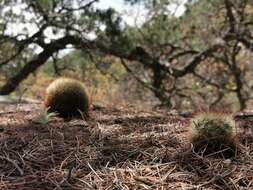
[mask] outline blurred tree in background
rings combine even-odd
[[[0,4],[0,12],[1,16],[0,23],[0,62],[1,80],[0,95],[8,94],[17,89],[21,82],[44,65],[40,72],[57,75],[64,75],[73,73],[84,81],[90,79],[91,85],[98,85],[101,79],[92,78],[99,73],[107,76],[116,83],[120,80],[120,86],[127,85],[126,89],[140,93],[141,97],[151,92],[161,105],[171,108],[199,108],[202,104],[208,107],[233,104],[236,108],[245,109],[252,98],[252,68],[251,64],[253,45],[253,6],[251,0],[187,0],[186,5],[186,11],[180,16],[176,15],[177,11],[177,5],[182,1],[170,0],[124,0],[132,6],[139,5],[146,16],[142,23],[134,26],[125,24],[122,15],[112,8],[104,9],[99,9],[94,6],[99,0],[40,0],[36,1],[26,0],[3,0]],[[21,23],[25,26],[22,31],[14,29]]]

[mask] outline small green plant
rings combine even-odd
[[[224,157],[229,157],[234,155],[236,151],[236,129],[234,120],[229,115],[217,113],[203,113],[198,115],[191,120],[190,131],[190,140],[193,146],[193,150],[198,153],[206,154],[212,154],[221,153]]]
[[[57,113],[53,112],[50,113],[48,112],[49,108],[44,109],[38,116],[37,116],[32,119],[32,122],[35,124],[46,124],[54,117],[58,115]]]
[[[44,104],[45,102],[45,107],[49,107],[48,111],[51,112],[56,112],[60,115],[58,116],[68,119],[74,117],[81,117],[80,112],[87,116],[88,115],[89,103],[88,97],[86,93],[84,85],[79,81],[74,79],[64,78],[59,78],[54,81],[50,84],[46,90],[46,94]]]

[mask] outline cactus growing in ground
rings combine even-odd
[[[202,113],[193,118],[191,122],[190,129],[190,140],[193,146],[194,152],[201,152],[206,155],[206,154],[210,154],[214,153],[219,152],[225,157],[229,157],[234,155],[236,151],[236,129],[234,120],[228,115],[220,113]]]
[[[84,85],[79,81],[74,79],[64,78],[59,78],[54,81],[50,84],[46,90],[45,101],[44,100],[45,107],[47,107],[49,112],[54,112],[58,113],[59,116],[65,118],[80,117],[82,113],[87,116],[88,112],[89,104],[88,97],[86,93]]]

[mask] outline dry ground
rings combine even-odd
[[[83,189],[112,189],[116,190],[127,189],[180,189],[184,190],[205,189],[231,189],[236,190],[253,189],[253,143],[244,138],[243,143],[239,143],[237,157],[230,159],[223,159],[213,155],[203,157],[192,152],[187,139],[187,129],[190,118],[180,116],[174,112],[136,112],[133,108],[117,109],[104,108],[91,111],[91,117],[88,121],[78,120],[73,120],[69,122],[56,118],[46,125],[39,124],[32,124],[31,119],[39,113],[42,105],[34,103],[17,105],[5,104],[0,105],[0,189],[30,190],[41,189],[45,190],[54,189],[72,189],[76,190]]]

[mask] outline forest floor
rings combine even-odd
[[[18,104],[0,104],[0,190],[30,190],[41,189],[45,190],[58,189],[72,189],[76,190],[95,189],[118,189],[156,189],[191,190],[231,189],[236,190],[253,189],[253,141],[243,136],[239,143],[237,155],[230,159],[219,158],[215,154],[204,156],[195,154],[191,149],[188,139],[188,128],[190,117],[182,116],[176,112],[157,111],[153,112],[137,111],[131,107],[122,109],[104,108],[98,108],[91,111],[88,121],[80,120],[72,120],[67,122],[57,118],[52,119],[48,124],[33,124],[32,119],[42,111],[42,105],[38,103]]]

